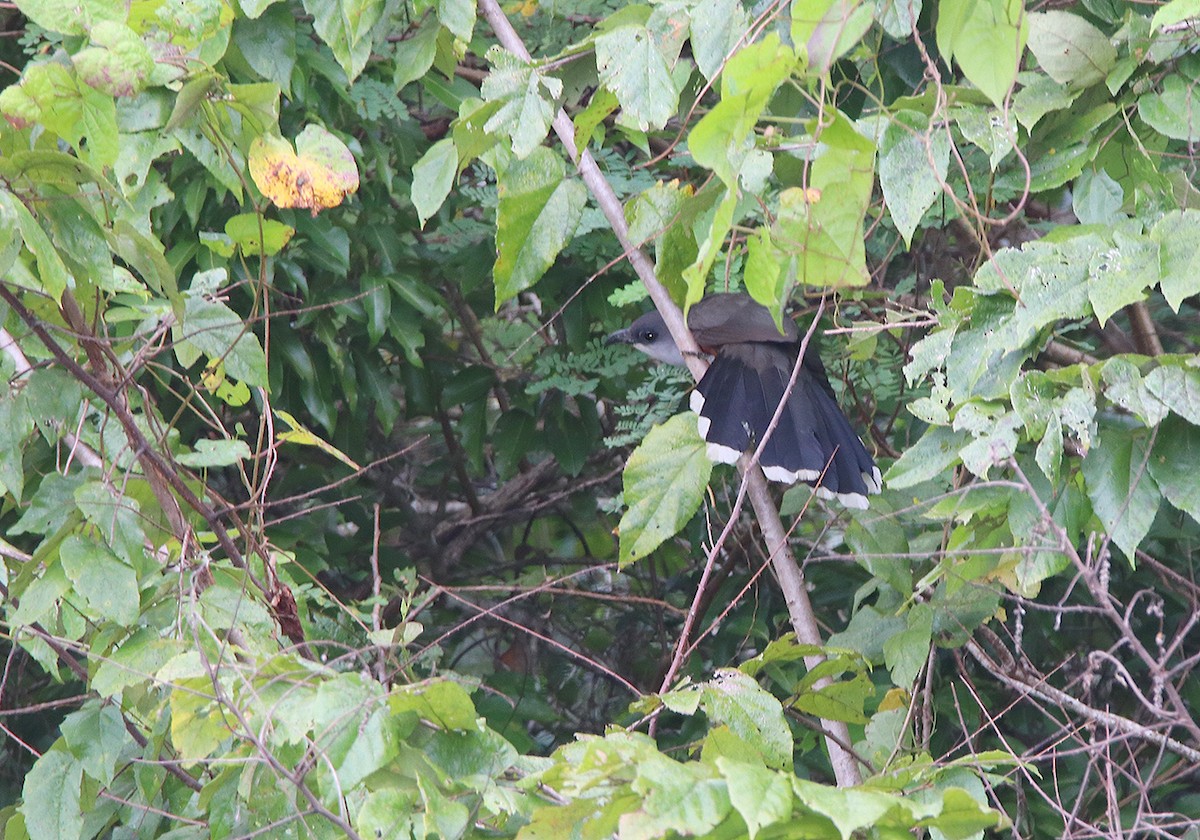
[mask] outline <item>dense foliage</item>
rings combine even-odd
[[[467,0],[23,0],[0,9],[0,372],[0,519],[5,666],[0,681],[4,837],[772,837],[1181,836],[1200,821],[1200,579],[1200,196],[1196,172],[1199,3],[1095,0],[1024,7],[1018,0],[700,0],[474,3]],[[683,306],[714,290],[745,289],[781,316],[812,320],[842,404],[885,470],[885,490],[865,512],[824,505],[802,485],[744,511],[738,472],[710,464],[682,401],[690,379],[601,342],[664,288]],[[792,553],[776,552],[777,506]]]

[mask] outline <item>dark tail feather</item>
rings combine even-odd
[[[824,383],[807,366],[800,371],[786,407],[761,456],[760,463],[768,479],[787,483],[804,482],[817,487],[818,495],[837,498],[848,507],[866,508],[867,494],[880,491],[880,472]],[[763,437],[790,378],[793,360],[784,348],[766,343],[724,346],[693,393],[690,406],[700,415],[699,427],[713,461],[731,463]]]

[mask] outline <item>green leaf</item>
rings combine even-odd
[[[1077,179],[1072,190],[1072,207],[1081,224],[1112,225],[1126,217],[1121,211],[1124,201],[1124,191],[1121,185],[1102,169],[1085,169]]]
[[[697,66],[706,79],[713,82],[728,58],[734,55],[746,32],[748,24],[747,13],[740,0],[701,0],[692,7],[690,15],[690,39]]]
[[[731,190],[736,188],[739,174],[755,146],[753,134],[757,122],[774,92],[792,72],[798,62],[794,52],[780,43],[778,36],[772,33],[759,42],[743,48],[730,59],[721,78],[722,99],[690,130],[687,148],[696,162],[711,169]]]
[[[194,468],[219,467],[230,466],[249,458],[251,454],[249,447],[244,441],[227,439],[200,439],[195,444],[193,452],[176,455],[176,460],[183,465]]]
[[[1046,113],[1067,108],[1075,101],[1077,94],[1045,74],[1022,74],[1023,87],[1013,97],[1013,111],[1017,121],[1027,129],[1032,129]],[[1025,81],[1031,75],[1032,79]]]
[[[953,119],[965,138],[988,154],[990,167],[995,171],[1000,162],[1017,146],[1017,127],[1014,121],[995,109],[978,106],[964,106],[952,110]],[[1014,98],[1014,112],[1016,107]]]
[[[746,823],[750,840],[763,828],[775,824],[784,824],[790,819],[792,811],[792,793],[790,780],[784,775],[751,763],[720,757],[715,762],[726,783],[731,804]]]
[[[735,669],[719,669],[713,679],[701,686],[701,705],[711,722],[727,725],[730,730],[758,752],[767,766],[776,769],[791,768],[793,742],[780,701],[765,690],[749,675]]]
[[[514,409],[503,414],[497,422],[492,435],[493,450],[498,474],[503,478],[511,477],[515,472],[520,461],[526,457],[538,438],[536,419],[529,413],[519,409]]]
[[[1149,92],[1138,97],[1138,115],[1155,130],[1168,137],[1189,142],[1200,140],[1200,121],[1196,116],[1200,111],[1200,103],[1195,96],[1195,82],[1176,74],[1170,74],[1163,80],[1161,92]]]
[[[199,349],[211,359],[223,361],[229,375],[254,387],[267,387],[266,358],[258,339],[234,312],[222,303],[197,296],[189,296],[185,305],[184,322],[173,329],[177,343],[185,341]]]
[[[297,22],[287,5],[280,4],[265,10],[265,14],[256,15],[247,0],[242,0],[241,7],[248,17],[235,22],[233,30],[233,42],[251,68],[263,78],[276,84],[284,92],[290,94],[292,77],[297,55]]]
[[[419,223],[423,229],[427,220],[441,207],[454,183],[459,160],[458,151],[453,139],[448,137],[441,140],[431,146],[413,167],[412,176],[411,198],[418,214]]]
[[[431,682],[409,686],[394,690],[388,697],[388,707],[394,715],[410,711],[415,713],[422,719],[447,730],[468,730],[477,727],[478,714],[466,689],[457,683],[445,678],[439,678]]]
[[[1200,425],[1200,367],[1195,366],[1195,357],[1173,360],[1169,357],[1162,357],[1163,364],[1149,373],[1144,380],[1147,389],[1152,395],[1177,414],[1192,423]]]
[[[474,26],[476,21],[476,4],[471,0],[438,0],[436,5],[438,18],[445,27],[458,38],[467,43],[471,40]]]
[[[1161,265],[1160,285],[1162,293],[1173,310],[1178,313],[1181,304],[1185,299],[1200,294],[1200,213],[1195,210],[1166,213],[1150,230],[1150,237],[1159,244]]]
[[[69,35],[83,35],[94,25],[104,21],[123,22],[128,12],[123,6],[115,5],[108,0],[22,0],[17,4],[22,14],[44,29]]]
[[[1158,244],[1145,236],[1128,234],[1118,228],[1114,233],[1115,246],[1093,254],[1089,263],[1088,298],[1102,328],[1113,314],[1131,304],[1146,299],[1146,290],[1158,281],[1160,258]]]
[[[683,413],[652,429],[630,457],[624,472],[624,499],[628,507],[619,524],[620,566],[640,560],[681,529],[700,507],[713,465],[707,455],[704,442],[698,434],[695,414]]]
[[[4,212],[15,221],[25,246],[35,257],[41,289],[54,300],[58,301],[63,293],[73,282],[61,257],[46,233],[25,206],[6,190],[0,190],[0,203],[4,208]]]
[[[88,85],[111,96],[131,96],[140,91],[154,68],[154,58],[140,36],[126,25],[112,21],[102,21],[93,26],[89,33],[91,42],[98,46],[89,46],[71,56],[71,60],[80,78]]]
[[[818,131],[822,152],[811,165],[808,189],[792,188],[781,193],[780,230],[789,235],[786,245],[777,234],[773,238],[777,245],[798,251],[797,284],[836,288],[865,285],[870,279],[866,266],[864,238],[864,220],[872,195],[875,148],[873,143],[860,135],[849,120],[839,112],[822,127],[810,122],[810,130]]]
[[[1167,26],[1172,26],[1191,18],[1200,17],[1200,0],[1170,0],[1170,2],[1158,7],[1151,20],[1151,32],[1158,31]]]
[[[562,83],[559,79],[545,75],[539,68],[495,45],[486,54],[493,69],[484,80],[481,88],[484,101],[501,103],[500,108],[485,122],[484,129],[491,134],[502,133],[512,138],[512,152],[519,158],[525,158],[545,140],[557,108],[556,100],[562,93]]]
[[[944,129],[931,125],[926,117],[913,111],[900,111],[888,125],[880,142],[879,180],[887,207],[906,244],[911,246],[913,234],[925,213],[941,193],[946,182],[951,140]]]
[[[91,618],[99,620],[110,620],[125,626],[135,624],[139,614],[139,591],[136,572],[105,546],[72,534],[66,538],[60,547],[60,560],[64,571],[73,586],[74,591],[86,601],[85,613]]]
[[[396,45],[393,55],[394,66],[393,85],[397,91],[426,74],[432,65],[436,54],[437,42],[440,27],[427,19],[411,36],[402,40]]]
[[[276,220],[266,219],[255,213],[244,213],[233,216],[227,221],[224,229],[226,234],[241,250],[246,256],[272,256],[278,253],[291,239],[295,232],[294,228]]]
[[[897,41],[902,41],[911,36],[915,26],[921,15],[923,7],[923,0],[875,0],[875,18],[890,37]]]
[[[579,181],[565,178],[565,168],[560,158],[547,148],[538,147],[524,160],[515,161],[498,175],[499,200],[496,238],[497,258],[493,269],[497,306],[534,284],[551,265],[578,225],[587,196],[586,189]]]
[[[890,637],[883,645],[885,663],[890,672],[892,681],[896,686],[907,689],[911,688],[918,675],[929,659],[929,653],[932,642],[933,610],[926,604],[917,604],[905,614],[906,628]]]
[[[1196,522],[1200,522],[1200,483],[1197,479],[1197,466],[1200,462],[1200,427],[1173,416],[1165,420],[1159,428],[1152,451],[1149,466],[1150,473],[1162,493],[1172,505],[1191,516]]]
[[[596,61],[601,83],[615,94],[623,109],[622,120],[642,131],[662,128],[675,113],[681,89],[672,72],[682,43],[671,34],[664,19],[661,29],[652,29],[649,24],[620,26],[603,33],[595,39]]]
[[[1101,369],[1101,379],[1103,383],[1105,396],[1115,404],[1135,415],[1147,426],[1156,426],[1167,414],[1169,409],[1149,391],[1137,366],[1124,356],[1116,356],[1106,361]]]
[[[382,16],[385,4],[382,0],[303,0],[304,9],[312,15],[314,28],[321,39],[330,49],[346,74],[348,80],[352,82],[364,68],[374,46],[370,36],[373,29]]]
[[[916,444],[908,448],[884,475],[886,485],[892,489],[903,489],[937,477],[958,461],[961,448],[968,442],[969,438],[966,433],[945,427],[933,427],[928,430]]]
[[[1117,51],[1108,37],[1084,18],[1066,11],[1051,10],[1046,12],[1029,13],[1026,18],[1029,26],[1028,45],[1041,67],[1052,78],[1059,83],[1083,87],[1103,81],[1116,62]]]
[[[111,784],[117,765],[124,751],[134,743],[126,729],[121,714],[115,706],[100,703],[93,699],[78,711],[71,713],[62,723],[60,729],[64,741],[89,776],[104,784]]]
[[[862,0],[795,0],[792,4],[791,39],[794,44],[805,46],[808,59],[808,69],[818,76],[827,76],[835,62],[854,47],[870,27],[873,21],[873,5]]]
[[[1014,84],[1028,33],[1026,14],[1021,0],[943,0],[939,3],[936,30],[936,44],[945,61],[955,60],[967,78],[1000,107]]]
[[[792,780],[793,789],[798,799],[813,811],[826,817],[835,825],[842,840],[849,840],[856,831],[874,825],[889,811],[897,805],[897,801],[885,793],[853,789],[841,789],[798,778]]]
[[[1110,537],[1132,562],[1134,553],[1152,524],[1162,499],[1161,493],[1149,469],[1146,435],[1115,427],[1108,427],[1103,430],[1096,444],[1082,461],[1082,468],[1093,509]]]
[[[842,721],[859,725],[866,723],[868,719],[864,712],[866,700],[875,695],[875,686],[865,674],[859,674],[849,680],[836,680],[820,688],[807,690],[797,695],[792,704],[795,709],[822,719]]]
[[[60,749],[53,749],[44,753],[34,764],[24,778],[20,810],[25,815],[26,827],[31,840],[60,840],[79,837],[83,829],[83,815],[80,802],[80,791],[82,780],[82,766],[74,757]]]

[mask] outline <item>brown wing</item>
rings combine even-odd
[[[785,317],[784,322],[785,333],[780,333],[768,310],[756,302],[749,295],[725,293],[708,296],[692,306],[688,314],[688,325],[700,346],[714,349],[724,345],[749,342],[774,342],[794,344],[799,341],[799,332],[794,322]]]

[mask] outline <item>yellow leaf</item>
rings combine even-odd
[[[308,125],[296,139],[296,151],[284,138],[265,135],[255,139],[250,148],[249,167],[252,178],[265,197],[279,208],[309,208],[314,215],[321,210],[339,205],[345,197],[358,189],[359,181],[357,166],[349,149],[337,138],[319,126]]]

